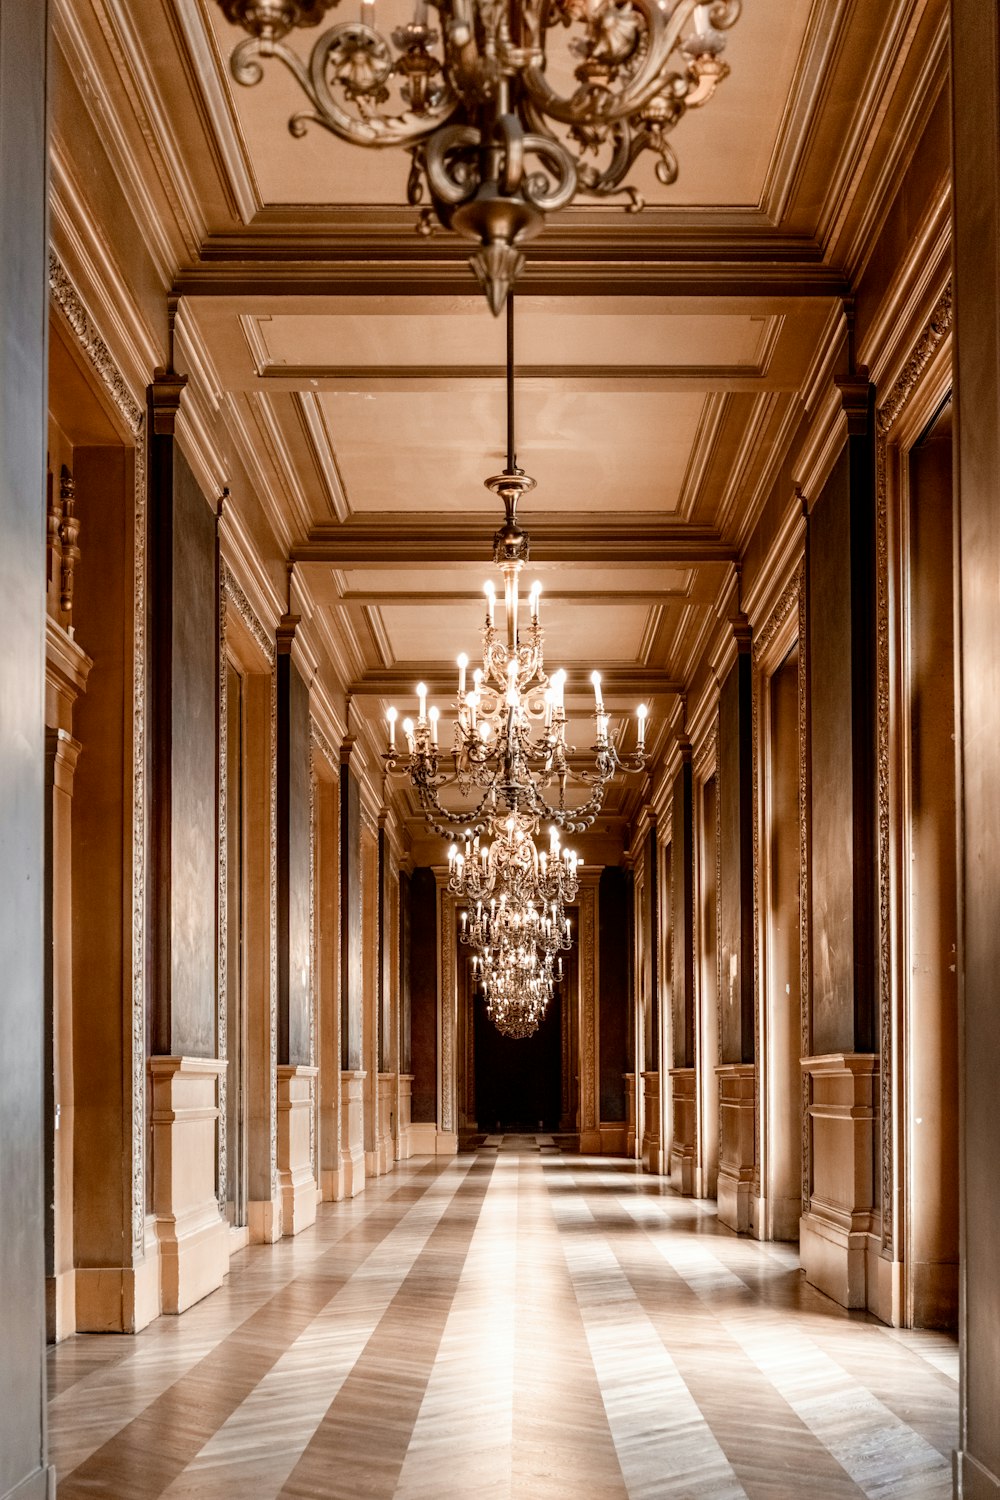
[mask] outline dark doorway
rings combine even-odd
[[[501,1035],[487,1014],[485,1003],[478,991],[473,998],[476,1114],[480,1131],[556,1131],[559,1125],[561,1100],[560,1054],[561,1050],[561,989],[557,988],[537,1032],[531,1038],[512,1040]]]

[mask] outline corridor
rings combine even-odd
[[[406,1162],[351,1201],[320,1206],[318,1222],[296,1238],[234,1255],[226,1285],[178,1319],[162,1317],[136,1336],[75,1336],[49,1351],[50,1441],[60,1500],[99,1496],[123,1500],[270,1500],[277,1496],[341,1500],[667,1500],[828,1500],[945,1497],[951,1494],[951,1451],[957,1440],[957,1345],[947,1336],[889,1329],[863,1313],[849,1314],[804,1282],[793,1247],[752,1242],[717,1226],[713,1204],[684,1199],[625,1161],[562,1155],[547,1137],[490,1137],[474,1154]]]

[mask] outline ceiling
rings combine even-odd
[[[584,707],[591,666],[603,671],[609,705],[621,714],[645,699],[661,731],[730,596],[737,561],[801,426],[809,378],[872,235],[921,78],[943,45],[941,0],[786,0],[780,5],[748,2],[726,50],[732,72],[708,107],[685,117],[673,138],[681,165],[678,183],[663,189],[645,163],[634,180],[650,204],[641,215],[583,202],[554,217],[531,251],[515,309],[517,461],[537,482],[520,515],[533,543],[529,576],[541,579],[548,664],[566,666],[574,712]],[[80,88],[80,58],[128,97],[138,132],[156,140],[163,241],[149,253],[169,265],[186,349],[206,373],[236,446],[252,457],[271,527],[294,566],[299,606],[347,654],[353,708],[374,723],[393,699],[404,710],[419,677],[450,694],[456,652],[475,652],[499,504],[482,482],[502,467],[504,451],[504,324],[492,318],[452,237],[414,234],[415,210],[403,206],[407,160],[400,152],[363,152],[314,127],[294,140],[286,121],[304,102],[289,75],[273,62],[256,88],[234,85],[226,60],[243,33],[228,25],[213,0],[90,1],[84,13],[64,0],[55,28],[67,79],[55,137],[67,164],[74,156],[70,84]],[[377,0],[379,24],[393,25],[397,0]]]

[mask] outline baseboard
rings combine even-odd
[[[954,1454],[954,1493],[957,1500],[996,1500],[1000,1495],[1000,1479],[983,1466],[967,1452],[958,1449]]]
[[[56,1472],[53,1466],[46,1466],[37,1470],[18,1483],[13,1489],[8,1491],[0,1500],[56,1500]]]

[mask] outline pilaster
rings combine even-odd
[[[279,1065],[277,1070],[278,1090],[278,1175],[282,1204],[282,1226],[284,1235],[293,1236],[316,1221],[317,1189],[311,1153],[311,1123],[314,1083],[319,1071],[314,1065]]]
[[[153,1142],[153,1205],[160,1256],[162,1311],[178,1314],[221,1285],[229,1265],[229,1228],[220,1215],[216,1192],[216,1139],[219,1080],[226,1067],[224,1059],[159,1055],[150,1059],[153,1094],[152,1122]]]
[[[366,1161],[364,1143],[364,1086],[366,1074],[363,1069],[341,1070],[341,1188],[343,1197],[352,1198],[364,1191],[366,1179]]]
[[[717,1192],[719,1222],[738,1232],[745,1233],[751,1229],[753,1183],[755,1158],[754,1137],[755,1065],[751,1063],[734,1063],[717,1066],[720,1126]]]
[[[1000,528],[997,524],[997,475],[1000,470],[1000,312],[996,290],[1000,276],[1000,12],[978,0],[951,0],[951,68],[957,400],[956,451],[959,638],[961,642],[958,689],[959,885],[959,973],[961,1098],[961,1339],[960,1424],[955,1493],[969,1500],[1000,1497],[1000,1360],[996,1335],[1000,1324],[1000,1278],[997,1274],[997,1247],[1000,1242],[1000,1195],[997,1191],[1000,1129],[996,1092],[1000,1068],[1000,1007],[996,993],[1000,974],[1000,768],[1000,614]]]
[[[646,1170],[651,1173],[661,1174],[663,1170],[663,1154],[660,1131],[661,1106],[660,1091],[660,1075],[658,1071],[645,1071],[642,1075],[645,1104],[642,1149],[642,1159]]]
[[[874,1141],[879,1065],[877,1054],[841,1053],[802,1060],[812,1083],[812,1102],[808,1110],[811,1141],[812,1181],[807,1209],[800,1222],[800,1256],[807,1280],[848,1309],[868,1306],[870,1260],[877,1248],[873,1236]]]

